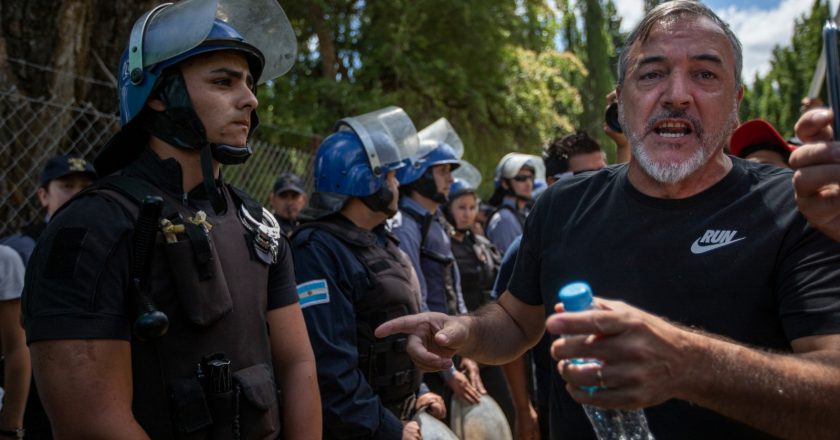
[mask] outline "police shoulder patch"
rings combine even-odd
[[[327,283],[324,279],[310,281],[297,285],[297,292],[301,309],[317,304],[330,303],[329,291]]]

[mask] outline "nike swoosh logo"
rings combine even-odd
[[[710,245],[700,245],[699,243],[700,237],[692,244],[691,249],[692,254],[700,254],[711,251],[715,249],[729,245],[744,239],[747,237],[742,237],[728,242],[718,243]]]

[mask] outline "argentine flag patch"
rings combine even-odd
[[[297,291],[299,298],[299,302],[301,309],[318,304],[329,303],[329,292],[326,280],[322,279],[311,281],[297,285]]]

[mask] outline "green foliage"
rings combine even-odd
[[[785,47],[776,46],[773,50],[770,71],[763,77],[755,77],[752,84],[746,92],[741,111],[742,120],[761,118],[768,120],[786,137],[794,136],[793,127],[800,114],[800,100],[807,96],[809,87],[822,47],[822,27],[830,15],[828,0],[815,0],[808,14],[804,14],[795,20],[793,36],[790,45]]]
[[[285,8],[298,33],[298,61],[292,73],[259,90],[263,126],[259,137],[302,149],[314,149],[338,119],[394,104],[405,109],[419,129],[443,116],[448,118],[466,144],[465,158],[480,168],[486,185],[491,185],[493,171],[498,160],[508,151],[536,152],[556,134],[570,131],[578,123],[584,107],[577,89],[588,73],[581,62],[571,53],[559,53],[554,49],[556,34],[562,28],[544,0],[467,0],[459,1],[443,0],[370,2],[357,0],[306,0]]]

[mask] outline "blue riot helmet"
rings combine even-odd
[[[461,166],[452,173],[454,181],[450,187],[448,196],[448,200],[443,210],[444,214],[451,225],[457,229],[457,225],[451,212],[451,207],[454,201],[463,196],[470,194],[475,195],[477,203],[479,202],[477,191],[481,181],[481,175],[478,169],[467,161],[461,161]]]
[[[448,198],[450,202],[465,194],[475,194],[477,191],[482,179],[480,172],[477,168],[470,163],[465,161],[461,161],[461,166],[452,173],[454,181],[450,187]]]
[[[392,201],[397,195],[390,190],[386,182],[388,172],[404,167],[416,153],[419,143],[416,130],[408,115],[400,108],[392,106],[365,114],[340,120],[336,125],[336,131],[322,142],[316,154],[314,171],[315,175],[315,191],[310,202],[310,207],[321,212],[331,213],[340,210],[350,196],[359,197],[371,210],[385,213],[390,216],[396,213],[390,207]]]
[[[453,171],[460,167],[464,148],[463,143],[446,118],[441,118],[419,132],[420,144],[420,151],[410,165],[400,170],[397,175],[400,184],[406,187],[406,195],[411,191],[416,191],[420,194],[440,204],[446,203],[448,194],[439,192],[431,168],[438,165],[450,164]]]
[[[534,176],[534,181],[545,180],[545,166],[542,158],[538,156],[520,153],[507,153],[500,161],[495,169],[494,178],[494,192],[489,201],[491,205],[497,206],[502,203],[505,196],[513,196],[531,201],[532,197],[525,197],[519,194],[515,194],[510,184],[505,188],[501,181],[513,179],[523,168],[531,170]]]
[[[128,46],[121,59],[118,75],[121,129],[106,145],[95,161],[95,166],[102,170],[102,175],[111,174],[132,162],[147,144],[150,134],[179,149],[200,151],[205,185],[215,209],[222,208],[212,173],[212,159],[224,164],[243,163],[251,154],[249,146],[213,144],[209,142],[203,125],[193,108],[191,99],[178,64],[198,55],[219,51],[238,51],[246,57],[255,83],[265,82],[288,71],[295,59],[296,37],[284,12],[275,0],[185,0],[175,3],[163,4],[147,12],[136,21],[132,29]],[[159,98],[167,108],[161,112],[152,110],[146,104],[151,97]],[[257,124],[257,115],[252,110],[250,136]]]

